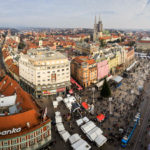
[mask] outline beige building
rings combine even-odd
[[[62,54],[58,52],[52,51],[48,49],[44,48],[39,48],[37,49],[32,49],[27,52],[27,54],[21,54],[19,61],[19,66],[20,84],[30,93],[31,93],[38,98],[45,95],[51,95],[61,93],[65,93],[66,89],[66,87],[70,88],[70,62],[67,57]]]
[[[92,55],[97,52],[98,52],[99,48],[99,44],[97,43],[93,43],[89,44],[85,42],[81,42],[83,43],[76,43],[76,48],[79,52],[80,50],[80,53],[88,55]]]
[[[137,51],[149,52],[150,50],[150,38],[149,37],[145,37],[140,40],[136,42],[136,45]]]

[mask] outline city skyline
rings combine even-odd
[[[96,14],[98,19],[99,14],[104,24],[104,28],[120,28],[131,29],[129,28],[136,29],[148,29],[150,25],[149,16],[150,18],[150,0],[126,0],[122,2],[121,0],[108,0],[107,2],[104,0],[99,1],[97,0],[89,1],[91,0],[78,0],[74,1],[64,0],[63,1],[57,0],[42,0],[44,1],[38,0],[9,0],[5,1],[1,1],[0,10],[0,16],[1,20],[0,27],[39,27],[62,28],[69,28],[67,27],[76,28],[93,28],[94,20]]]

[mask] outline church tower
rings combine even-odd
[[[96,15],[95,17],[94,30],[93,37],[93,41],[96,41],[97,37],[97,28]]]
[[[97,24],[96,19],[96,15],[95,17],[94,30],[93,37],[93,41],[97,41],[97,40],[104,35],[102,35],[103,29],[103,24],[99,16],[99,20]]]

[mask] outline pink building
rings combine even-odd
[[[107,60],[103,60],[105,61],[99,62],[97,64],[97,76],[98,80],[103,78],[108,75],[109,71],[109,68]]]

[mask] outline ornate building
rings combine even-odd
[[[100,17],[99,20],[97,24],[96,17],[95,15],[94,31],[93,36],[93,41],[94,41],[98,40],[101,36],[102,38],[103,25],[101,19],[100,21]]]

